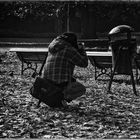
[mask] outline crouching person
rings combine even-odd
[[[43,78],[48,80],[52,82],[51,83],[58,87],[62,89],[62,92],[58,91],[54,96],[50,106],[53,107],[62,107],[64,102],[64,101],[69,102],[85,93],[85,91],[86,91],[84,86],[78,82],[75,81],[77,80],[73,78],[73,74],[75,66],[83,67],[87,67],[88,65],[88,58],[85,51],[83,47],[77,45],[77,38],[76,34],[70,32],[68,33],[64,33],[61,35],[57,37],[49,44],[48,49],[48,56],[46,62],[44,66],[43,74]]]

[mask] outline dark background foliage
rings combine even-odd
[[[66,31],[68,5],[69,3],[69,15],[71,24],[70,25],[71,30],[85,35],[85,37],[91,34],[93,39],[95,34],[93,32],[97,32],[101,33],[108,32],[112,28],[120,24],[127,24],[134,27],[138,33],[140,30],[139,24],[140,20],[140,2],[105,2],[79,1],[75,2],[69,1],[70,2],[58,1],[40,1],[42,2],[36,1],[11,1],[13,2],[7,1],[9,2],[0,2],[0,32],[1,36],[9,34],[13,34],[14,32],[18,32],[18,34],[28,33],[45,34],[53,33],[56,34]],[[87,29],[87,24],[89,28],[89,32],[85,27],[85,25]],[[90,33],[90,29],[91,31],[92,33]],[[61,25],[62,27],[58,26]]]

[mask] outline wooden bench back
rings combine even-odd
[[[86,50],[91,51],[89,50],[94,51],[92,50],[97,51],[107,51],[109,48],[109,40],[107,39],[87,39],[85,40],[81,40],[77,41],[80,43],[84,43]]]
[[[30,52],[17,52],[17,54],[19,58],[22,62],[28,63],[33,62],[38,63],[42,63],[44,61],[46,54],[46,52],[39,52],[41,53],[32,52],[34,53]]]
[[[89,59],[92,65],[93,65],[101,69],[107,68],[111,68],[112,66],[112,58],[109,56],[105,56],[99,57],[101,56],[97,56],[93,57],[89,57]]]

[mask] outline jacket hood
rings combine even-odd
[[[63,40],[58,38],[56,38],[50,43],[48,48],[50,53],[53,54],[54,54],[62,50],[68,46],[70,45],[70,44]]]

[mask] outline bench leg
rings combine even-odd
[[[136,76],[135,74],[136,80],[137,85],[138,83],[138,68],[136,66]]]
[[[23,71],[24,65],[23,61],[22,60],[21,71],[21,75],[23,75],[23,73],[24,69]]]
[[[113,79],[116,69],[116,64],[112,73],[111,71],[111,74],[110,79],[108,87],[108,91],[110,91]]]
[[[21,71],[21,75],[23,75],[24,71],[28,70],[29,69],[33,70],[36,74],[37,73],[37,69],[38,67],[37,63],[26,63],[22,62]]]
[[[135,57],[134,61],[136,66],[136,82],[138,85],[140,78],[139,77],[139,73],[140,67],[139,63]]]
[[[133,89],[134,94],[137,96],[138,96],[136,92],[135,82],[134,79],[133,72],[132,63],[130,59],[131,58],[127,58],[129,59],[130,70],[132,70],[130,72],[131,78]],[[137,80],[137,77],[136,78]]]
[[[97,71],[96,69],[96,74],[95,78],[97,78],[94,80],[98,80],[96,79],[102,75],[105,75],[109,77],[112,75],[109,75],[113,72],[112,71],[108,72],[109,71],[108,68],[99,68],[98,74],[97,75]]]
[[[131,78],[133,89],[134,94],[137,96],[138,96],[136,92],[135,83],[133,73],[131,68]]]
[[[95,80],[97,80],[97,69],[95,65]]]

